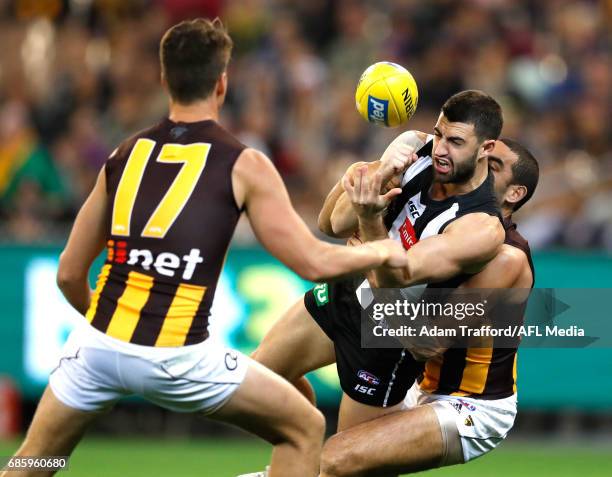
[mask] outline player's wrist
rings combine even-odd
[[[368,243],[361,245],[374,251],[378,259],[378,265],[384,265],[388,261],[390,257],[390,253],[387,247],[383,246],[381,242],[368,242]]]
[[[361,211],[358,215],[360,222],[369,225],[376,225],[381,223],[386,207],[385,208],[373,210],[365,211]]]

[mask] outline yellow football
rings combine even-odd
[[[416,82],[410,72],[400,65],[390,62],[378,62],[368,67],[361,76],[357,85],[355,96],[357,110],[362,117],[372,123],[386,127],[397,127],[408,121],[415,112],[418,101],[418,91]]]

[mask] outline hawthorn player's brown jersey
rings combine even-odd
[[[517,348],[495,347],[495,338],[491,338],[493,347],[487,348],[451,348],[442,355],[431,359],[426,362],[424,373],[421,377],[419,383],[422,390],[432,393],[486,399],[501,399],[516,393],[516,382]],[[503,223],[506,235],[504,243],[518,248],[526,254],[533,278],[532,287],[535,280],[535,272],[528,243],[519,233],[511,218],[504,218]],[[521,323],[526,306],[526,302],[516,306],[516,313]]]
[[[232,169],[244,146],[213,120],[190,123],[175,123],[167,119],[123,142],[107,161],[105,168],[109,204],[108,219],[108,255],[98,279],[97,286],[86,316],[93,327],[115,338],[140,345],[173,347],[198,343],[208,338],[208,319],[217,283],[230,241],[241,212],[235,202],[231,180]]]

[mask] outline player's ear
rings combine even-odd
[[[527,193],[527,188],[523,185],[513,184],[508,187],[504,196],[504,201],[513,205],[519,202],[525,197]]]
[[[216,87],[215,93],[221,105],[223,103],[226,95],[227,89],[227,73],[224,71],[219,78],[217,82]]]
[[[495,146],[496,141],[492,139],[490,139],[484,141],[481,146],[484,155],[485,154],[488,156],[493,150]]]

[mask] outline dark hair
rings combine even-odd
[[[491,139],[497,139],[501,132],[503,124],[502,110],[497,101],[487,94],[481,91],[475,90],[466,90],[451,96],[444,104],[441,111],[450,122],[459,122],[474,125],[475,133],[480,141]]]
[[[201,18],[186,20],[170,28],[161,39],[160,48],[160,59],[162,71],[169,90],[170,96],[179,103],[188,104],[207,97],[212,93],[217,81],[226,68],[231,54],[233,43],[221,21],[217,18],[212,21]]]
[[[519,209],[531,198],[537,186],[539,178],[539,166],[537,160],[529,150],[517,141],[504,137],[499,140],[517,155],[518,159],[512,166],[512,184],[517,184],[526,187],[527,191],[526,195],[518,202],[514,206],[513,210],[515,211]]]

